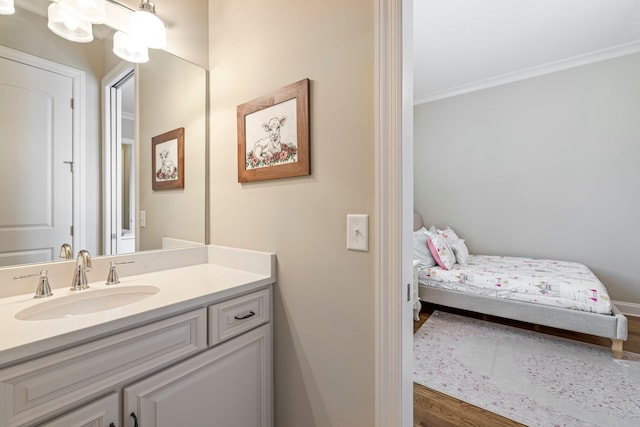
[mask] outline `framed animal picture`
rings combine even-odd
[[[184,188],[184,128],[178,128],[152,138],[152,190],[180,189]]]
[[[309,142],[309,79],[304,79],[246,103],[237,106],[238,148],[238,183],[310,175]]]

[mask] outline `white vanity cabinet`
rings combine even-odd
[[[124,389],[124,413],[131,417],[130,426],[134,425],[133,418],[137,419],[141,426],[167,427],[184,426],[210,426],[267,427],[271,425],[271,342],[269,325],[263,325],[236,338],[230,340],[175,366],[129,386]]]
[[[241,296],[228,295],[221,301],[213,300],[187,312],[157,321],[10,366],[0,370],[0,426],[95,427],[133,427],[137,418],[138,426],[204,426],[208,425],[268,427],[272,425],[272,354],[269,286]]]
[[[118,393],[112,393],[107,396],[69,412],[49,422],[40,425],[40,427],[68,427],[72,426],[85,427],[120,427],[120,397]]]

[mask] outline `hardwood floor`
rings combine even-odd
[[[521,424],[493,413],[441,393],[418,384],[414,383],[414,427],[453,427],[466,426],[489,427],[508,427],[523,426]],[[420,320],[414,322],[414,334],[435,310],[445,311],[526,329],[535,330],[540,332],[604,346],[610,347],[612,342],[608,339],[581,334],[509,320],[423,303],[423,308],[420,314]],[[627,316],[628,322],[628,339],[624,345],[624,350],[640,354],[640,317]]]

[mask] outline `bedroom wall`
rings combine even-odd
[[[374,230],[374,95],[374,2],[370,0],[316,0],[310,1],[210,0],[210,76],[211,130],[210,148],[211,243],[272,251],[277,254],[277,280],[274,296],[275,425],[280,427],[329,426],[369,427],[375,425],[374,314],[374,252],[346,251],[346,216],[349,212],[370,214],[370,230]],[[242,184],[237,183],[236,106],[303,78],[310,78],[311,176]],[[370,236],[370,248],[374,247],[374,236]]]
[[[449,225],[466,239],[471,253],[542,257],[577,261],[588,265],[605,284],[614,300],[640,304],[640,264],[637,260],[640,237],[640,77],[640,53],[416,106],[415,122],[415,207],[423,216],[426,224]]]

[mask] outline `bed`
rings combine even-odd
[[[424,228],[420,214],[414,214],[414,277],[417,277],[419,299],[426,302],[489,315],[608,338],[612,340],[612,349],[616,358],[622,358],[623,343],[627,338],[627,319],[612,303],[605,287],[587,267],[579,263],[562,261],[503,256],[469,255],[464,244],[446,255],[444,246],[455,247],[460,240],[453,230],[441,230]],[[455,262],[459,249],[462,253],[463,264]],[[454,262],[445,262],[447,257],[454,257]],[[431,236],[423,240],[422,233]],[[426,240],[426,252],[424,246]]]

